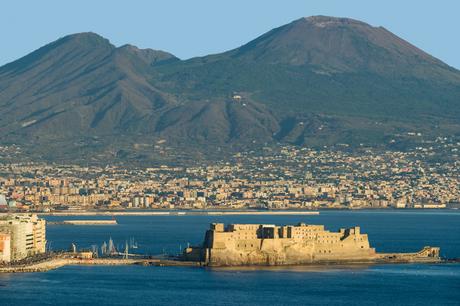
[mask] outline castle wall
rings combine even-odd
[[[358,228],[333,233],[325,230],[323,225],[307,225],[278,227],[271,225],[247,225],[235,224],[229,226],[224,231],[223,226],[219,226],[219,230],[209,230],[205,244],[208,249],[207,261],[212,265],[240,265],[265,264],[269,265],[282,264],[300,264],[321,261],[333,261],[345,259],[356,260],[364,260],[375,254],[374,249],[370,248],[367,235],[361,235]]]
[[[217,266],[256,265],[286,265],[305,264],[325,262],[340,262],[413,261],[422,261],[426,260],[433,261],[439,259],[439,249],[428,247],[417,253],[395,254],[377,254],[374,248],[370,247],[367,234],[362,234],[359,227],[341,229],[337,232],[326,231],[322,225],[312,225],[300,224],[296,226],[285,226],[242,224],[233,224],[226,227],[222,224],[211,224],[211,229],[206,232],[205,240],[202,247],[188,248],[184,254],[185,260],[200,261],[206,264]]]

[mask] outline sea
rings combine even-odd
[[[441,264],[381,264],[377,265],[240,268],[167,267],[143,266],[68,266],[42,273],[0,274],[0,305],[334,305],[460,305],[460,264],[456,263]],[[118,225],[96,226],[48,225],[47,230],[47,239],[52,250],[69,249],[73,242],[79,249],[89,249],[93,246],[99,247],[111,238],[117,247],[123,250],[126,244],[138,247],[129,251],[141,254],[177,254],[188,245],[196,245],[203,241],[205,229],[213,222],[236,223],[295,224],[301,222],[312,224],[324,224],[328,230],[337,230],[342,227],[361,226],[361,231],[368,234],[371,245],[381,252],[415,252],[427,245],[440,247],[442,256],[446,258],[460,258],[460,211],[453,210],[431,211],[396,210],[372,211],[361,210],[357,211],[323,211],[318,215],[234,215],[212,216],[202,215],[116,216]],[[67,217],[43,216],[50,221],[59,221],[71,219],[100,219],[112,217]]]

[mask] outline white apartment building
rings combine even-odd
[[[43,219],[39,219],[36,214],[7,214],[0,217],[0,257],[2,261],[10,261],[19,260],[38,253],[44,253],[46,249],[46,221]]]

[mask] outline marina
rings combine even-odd
[[[359,292],[360,298],[382,305],[397,292],[399,297],[390,301],[406,305],[425,304],[457,305],[460,280],[460,264],[454,260],[448,260],[438,263],[355,263],[351,264],[337,263],[302,265],[270,266],[209,267],[173,260],[163,254],[177,255],[189,245],[197,245],[203,241],[203,234],[211,222],[273,224],[278,225],[305,222],[309,224],[325,224],[328,229],[335,230],[360,224],[372,240],[372,246],[381,253],[415,252],[426,244],[440,247],[442,258],[460,258],[460,251],[458,247],[459,213],[455,211],[446,212],[394,211],[322,211],[320,215],[303,216],[289,215],[230,215],[216,216],[198,215],[185,218],[181,216],[117,216],[118,226],[47,226],[47,241],[52,252],[59,250],[69,250],[69,241],[73,241],[78,252],[92,252],[92,245],[98,246],[99,258],[88,259],[84,258],[48,259],[44,262],[26,266],[5,267],[0,275],[0,295],[4,298],[5,304],[34,305],[39,297],[41,305],[63,304],[68,305],[104,305],[104,301],[115,299],[115,305],[128,305],[139,296],[143,297],[142,305],[163,304],[174,304],[177,299],[193,301],[198,304],[213,305],[217,299],[227,304],[273,304],[274,299],[293,304],[299,303],[299,299],[307,300],[313,304],[346,304]],[[101,255],[101,244],[110,245],[110,237],[118,254],[106,257]],[[58,216],[45,216],[47,221],[62,221],[70,218]],[[242,296],[252,296],[259,301],[242,300]],[[128,261],[122,257],[128,243]],[[417,293],[414,297],[407,292]],[[85,219],[83,215],[75,219]],[[18,272],[42,272],[38,273],[22,273]],[[330,295],[332,289],[336,294]]]

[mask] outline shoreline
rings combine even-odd
[[[55,212],[37,213],[38,215],[45,216],[176,216],[199,215],[219,216],[220,215],[318,215],[321,213],[318,211],[112,211],[76,211],[74,212]]]
[[[334,209],[325,208],[327,209],[305,210],[293,210],[289,209],[283,210],[209,210],[149,210],[103,210],[99,211],[95,210],[67,211],[33,212],[12,212],[4,211],[0,212],[0,216],[13,213],[24,214],[33,213],[42,216],[167,216],[202,215],[216,216],[223,215],[318,215],[324,212],[380,212],[385,213],[389,212],[408,213],[434,213],[447,213],[445,212],[453,213],[460,212],[460,210],[455,208],[433,209],[428,209],[408,208],[404,209],[386,208],[345,209],[333,208]]]
[[[28,214],[33,213],[42,216],[192,216],[190,215],[199,216],[240,215],[318,215],[324,212],[375,212],[388,213],[392,212],[405,213],[455,213],[460,212],[460,210],[455,208],[433,209],[428,209],[408,208],[404,209],[386,208],[347,209],[328,209],[306,210],[221,210],[215,210],[211,211],[199,210],[153,210],[149,211],[143,210],[138,211],[134,210],[120,210],[112,211],[108,210],[94,211],[90,210],[74,211],[62,211],[40,212],[15,212],[1,211],[0,216],[13,213],[22,214]]]

